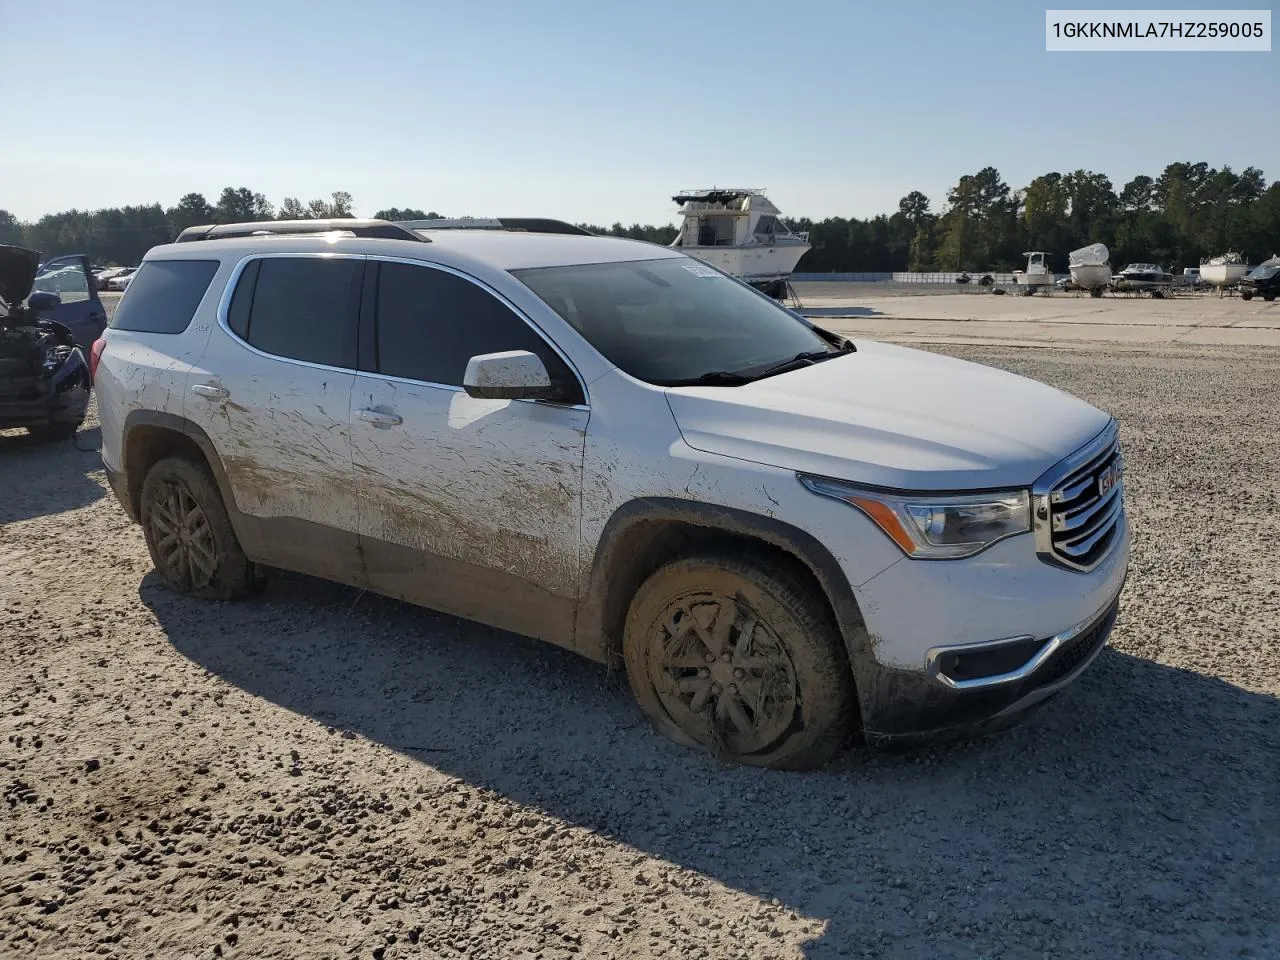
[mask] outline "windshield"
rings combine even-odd
[[[511,271],[616,366],[635,378],[661,385],[690,384],[720,373],[723,385],[730,386],[733,379],[754,377],[805,354],[836,355],[839,351],[801,319],[750,288],[691,258],[680,258],[527,269]]]
[[[1265,264],[1256,268],[1248,275],[1250,279],[1257,280],[1264,280],[1269,279],[1280,272],[1280,264],[1269,265]]]

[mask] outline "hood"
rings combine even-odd
[[[41,258],[39,252],[24,248],[0,244],[0,299],[10,306],[20,303],[30,294]]]
[[[969,490],[1028,486],[1047,469],[1097,435],[1112,418],[1086,402],[1043,384],[986,366],[913,349],[856,340],[858,352],[739,387],[680,387],[667,390],[668,401],[686,443],[702,451],[865,484],[904,490]]]

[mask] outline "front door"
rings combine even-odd
[[[206,432],[221,457],[236,505],[263,546],[264,560],[271,565],[363,587],[365,583],[358,545],[357,504],[351,460],[349,405],[354,376],[358,309],[365,262],[363,257],[294,255],[254,258],[241,271],[225,316],[213,331],[206,351],[188,375],[183,412]]]
[[[52,258],[41,265],[33,285],[33,292],[46,292],[58,295],[62,305],[55,310],[42,313],[42,317],[60,322],[69,328],[77,344],[87,351],[105,329],[107,321],[105,309],[98,295],[96,282],[92,276],[88,257],[80,255],[65,255]]]
[[[371,322],[352,396],[352,449],[360,500],[361,547],[371,585],[379,592],[554,642],[569,642],[578,586],[582,462],[588,413],[585,403],[473,399],[462,388],[463,373],[471,356],[509,350],[530,350],[543,358],[553,378],[570,384],[577,401],[584,400],[576,375],[529,323],[492,292],[458,273],[431,266],[370,260],[365,318]]]

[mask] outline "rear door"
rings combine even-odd
[[[185,415],[207,433],[223,463],[237,508],[251,519],[266,541],[268,564],[355,585],[365,584],[358,548],[357,506],[351,458],[349,408],[356,354],[357,320],[365,260],[363,256],[287,254],[246,259],[234,277],[204,354],[187,377]]]
[[[46,292],[58,295],[62,306],[42,316],[58,321],[70,329],[77,343],[86,350],[100,337],[107,324],[105,308],[98,294],[96,282],[92,275],[88,257],[83,255],[64,255],[52,258],[41,265],[33,285],[33,292]]]
[[[439,266],[370,260],[365,317],[377,316],[362,344],[362,364],[352,395],[352,444],[360,501],[361,546],[372,587],[379,592],[563,644],[571,632],[579,566],[582,466],[588,413],[580,381],[567,363],[513,307],[473,279]],[[463,373],[471,356],[520,349],[540,355],[553,377],[569,385],[576,403],[474,399],[462,389]]]

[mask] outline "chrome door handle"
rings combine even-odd
[[[400,415],[390,412],[367,408],[363,408],[357,413],[360,419],[378,426],[392,426],[401,424],[404,420]]]
[[[207,384],[195,384],[191,386],[191,392],[208,399],[221,400],[228,399],[230,395],[229,391],[223,388]]]

